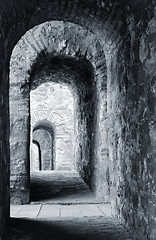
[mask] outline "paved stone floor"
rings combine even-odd
[[[25,205],[11,205],[10,212],[10,230],[8,233],[7,240],[81,240],[131,240],[130,234],[124,226],[121,226],[111,214],[111,204],[103,204],[94,202],[95,198],[88,188],[79,177],[76,173],[58,172],[48,173],[34,173],[31,177],[31,204]]]

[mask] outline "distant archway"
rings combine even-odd
[[[40,147],[41,155],[41,159],[40,170],[54,170],[55,160],[55,132],[54,128],[51,123],[47,120],[46,119],[44,120],[38,121],[35,125],[33,129],[32,138],[33,143],[35,141],[39,143]],[[32,160],[33,162],[33,159]]]

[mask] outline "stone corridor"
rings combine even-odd
[[[10,235],[7,240],[62,239],[66,240],[75,239],[110,239],[156,240],[156,87],[156,0],[0,0],[0,240],[5,240],[10,228]],[[127,232],[126,227],[130,228],[131,236]],[[43,171],[43,176],[39,171]]]

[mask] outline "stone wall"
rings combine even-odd
[[[122,153],[120,153],[121,159],[120,167],[123,174],[119,184],[120,190],[119,190],[121,198],[120,209],[122,215],[133,231],[134,239],[138,237],[140,239],[156,239],[156,232],[155,228],[156,224],[155,216],[156,202],[156,192],[154,187],[156,180],[156,169],[155,165],[156,153],[154,146],[156,142],[155,133],[155,125],[156,113],[155,109],[156,95],[155,85],[156,75],[155,64],[156,44],[155,40],[156,32],[156,14],[148,23],[144,13],[142,13],[142,22],[136,18],[132,17],[128,18],[127,21],[129,25],[130,39],[129,45],[130,51],[129,56],[122,50],[128,60],[125,69],[127,69],[124,75],[125,83],[125,107],[121,110],[122,116],[122,128],[121,132],[122,144]],[[123,72],[120,66],[120,76]],[[121,55],[118,55],[118,59],[121,59]],[[122,83],[120,92],[123,87]],[[120,191],[123,190],[124,194]]]
[[[6,89],[8,89],[7,78],[8,80],[8,70],[7,65],[4,60],[5,59],[1,58],[1,62],[3,63],[3,68],[0,68],[0,77],[1,75],[0,84],[0,240],[6,239],[5,238],[5,236],[6,230],[8,226],[8,221],[10,213],[9,196],[10,198],[9,187],[9,136],[9,127],[8,129],[9,120],[8,115],[9,117],[8,104],[8,98],[6,95]],[[3,47],[3,45],[1,45],[0,50],[0,55],[1,53],[1,47]]]
[[[155,91],[155,80],[156,72],[154,68],[155,44],[155,17],[150,20],[147,26],[143,16],[141,22],[132,15],[127,19],[128,27],[128,32],[127,37],[120,48],[116,49],[117,50],[111,58],[107,58],[107,74],[108,78],[107,87],[107,114],[109,122],[107,124],[109,152],[103,150],[103,156],[109,154],[109,160],[106,177],[110,189],[109,189],[112,206],[115,206],[116,215],[131,228],[134,239],[155,239],[156,235],[155,228],[155,202],[156,196],[154,184],[155,184],[155,158],[156,154],[153,148],[155,143],[155,124],[156,114],[154,104],[156,96]]]

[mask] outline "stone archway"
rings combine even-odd
[[[13,145],[11,148],[11,159],[14,167],[17,161],[14,155],[16,150],[23,145],[24,156],[18,160],[19,166],[24,165],[24,169],[20,171],[18,176],[13,172],[11,166],[11,186],[14,186],[13,192],[16,194],[16,182],[15,178],[22,179],[26,186],[29,186],[29,174],[26,173],[29,171],[29,159],[28,150],[30,142],[29,131],[30,133],[29,118],[29,91],[45,81],[44,72],[41,75],[38,71],[38,63],[40,68],[45,69],[54,82],[55,71],[61,73],[61,68],[68,76],[67,70],[76,74],[72,81],[69,76],[62,80],[72,87],[77,99],[77,117],[78,121],[76,124],[77,140],[76,155],[77,168],[85,182],[93,189],[97,191],[101,197],[105,192],[104,200],[108,191],[99,192],[98,188],[102,183],[97,184],[95,179],[98,171],[106,171],[107,167],[97,168],[96,165],[100,163],[100,158],[101,154],[98,154],[104,146],[107,150],[106,135],[100,134],[102,121],[101,115],[104,114],[106,118],[107,114],[107,109],[103,110],[100,106],[102,100],[102,104],[106,105],[107,96],[106,80],[106,63],[101,45],[97,38],[91,33],[71,23],[55,22],[48,22],[27,32],[23,38],[19,42],[14,49],[11,61],[11,70],[10,77],[11,81],[10,90],[10,98],[12,102],[10,107],[11,119],[11,141]],[[20,141],[15,151],[15,141],[14,136],[16,136],[16,143],[19,135],[16,124],[19,128],[19,122],[21,122],[21,126],[24,130],[23,139],[19,136]],[[22,195],[20,190],[21,201],[29,201],[29,189],[22,186],[22,192],[27,196],[27,200],[22,200]],[[18,53],[22,45],[22,55],[23,60],[19,61],[20,57]],[[35,41],[30,45],[30,40],[33,34]],[[21,110],[17,112],[13,110],[15,105]],[[97,146],[97,150],[93,152],[95,141]],[[38,83],[38,72],[42,77]],[[74,34],[70,38],[69,30]],[[99,114],[95,117],[95,111]],[[81,77],[81,80],[75,80]],[[16,95],[17,90],[20,93]],[[103,113],[100,114],[101,108]],[[61,74],[59,79],[62,79]],[[73,38],[75,43],[73,45]],[[99,104],[94,105],[95,102]]]

